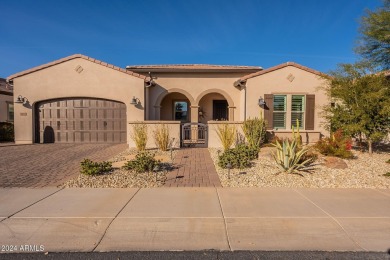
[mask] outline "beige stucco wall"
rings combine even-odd
[[[286,129],[280,130],[275,130],[275,132],[281,131],[280,135],[284,135],[282,132],[290,131],[291,127],[289,120],[289,113],[291,110],[291,101],[290,103],[291,94],[315,94],[315,129],[307,132],[313,132],[313,134],[320,132],[327,136],[327,131],[322,126],[323,120],[320,115],[321,107],[328,103],[327,97],[324,92],[324,91],[317,89],[324,84],[324,81],[317,75],[292,66],[288,66],[281,69],[277,70],[252,78],[248,79],[246,84],[247,88],[247,107],[246,111],[247,117],[258,117],[261,112],[264,116],[264,110],[258,106],[258,100],[260,96],[264,98],[264,94],[287,94],[287,112]],[[294,78],[293,82],[287,79],[287,78],[291,74]],[[317,138],[313,138],[314,141]]]
[[[242,129],[242,121],[228,121],[223,123],[220,121],[209,121],[208,124],[209,129],[208,130],[208,147],[217,148],[222,148],[222,144],[219,138],[217,133],[218,129],[218,127],[224,124],[229,124],[229,126],[234,126],[236,130],[236,133],[241,136],[244,137],[244,135]],[[231,146],[234,147],[234,146],[235,145]]]
[[[236,80],[246,74],[240,73],[191,73],[154,73],[152,77],[156,77],[155,81],[158,85],[148,89],[149,102],[148,109],[149,107],[148,119],[153,120],[160,119],[158,111],[161,107],[154,107],[160,105],[165,95],[172,92],[176,92],[181,93],[187,97],[191,104],[189,105],[194,106],[193,111],[197,111],[201,98],[208,94],[213,93],[219,94],[225,97],[231,107],[233,118],[229,118],[229,120],[239,120],[241,115],[240,113],[241,99],[241,90],[237,88],[233,85]]]
[[[138,121],[133,121],[135,122],[129,122],[129,133],[128,137],[129,143],[129,147],[132,148],[136,147],[135,143],[132,138],[133,129],[133,125],[136,124],[145,124],[147,125],[148,135],[148,139],[147,143],[146,148],[156,148],[157,146],[155,142],[155,133],[154,133],[158,127],[161,127],[164,123],[169,129],[170,139],[174,138],[173,142],[172,144],[174,148],[179,148],[180,146],[180,122],[176,121],[146,121],[142,122]]]
[[[34,139],[34,105],[40,101],[58,98],[77,97],[85,97],[100,98],[118,101],[125,103],[127,108],[127,121],[144,120],[144,80],[110,68],[95,63],[81,58],[76,58],[14,79],[14,97],[20,95],[28,99],[27,105],[15,104],[15,143],[32,143]],[[129,104],[133,96],[139,99],[141,103],[140,108]],[[81,66],[84,70],[80,73],[75,70],[77,66]]]
[[[13,96],[6,95],[0,94],[0,122],[9,122],[8,117],[8,109],[7,102],[13,103]]]

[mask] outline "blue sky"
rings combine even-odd
[[[266,68],[288,61],[293,61],[320,71],[325,72],[335,68],[338,63],[354,62],[357,58],[353,51],[358,35],[359,19],[365,13],[365,9],[374,9],[382,5],[380,0],[243,0],[236,1],[198,0],[169,1],[159,0],[120,1],[80,0],[52,0],[42,1],[0,0],[0,34],[2,39],[0,43],[0,78],[70,55],[80,53],[118,66],[152,64],[194,64],[256,65]]]

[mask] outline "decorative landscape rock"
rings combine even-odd
[[[369,188],[390,189],[390,178],[382,175],[389,171],[389,165],[384,161],[388,160],[390,154],[388,152],[376,153],[371,156],[367,153],[353,151],[355,159],[344,161],[349,168],[341,169],[335,169],[324,166],[325,156],[319,156],[318,160],[314,163],[312,173],[307,173],[303,172],[301,176],[294,174],[289,174],[281,173],[273,159],[270,159],[265,156],[261,156],[256,160],[253,161],[253,167],[245,169],[232,169],[230,172],[230,180],[228,177],[228,171],[219,167],[217,161],[218,160],[217,149],[213,148],[209,148],[210,153],[223,187],[271,187],[312,188]],[[246,174],[240,174],[240,172],[246,172]]]
[[[272,154],[275,150],[273,147],[263,147],[259,152],[258,156],[263,158],[269,159],[269,160],[273,159]]]
[[[336,169],[344,169],[348,168],[348,166],[343,159],[335,157],[326,157],[324,162],[323,165],[329,168]]]
[[[125,188],[136,187],[140,188],[153,187],[159,187],[165,184],[167,171],[163,169],[157,172],[143,173],[138,174],[132,171],[128,171],[120,168],[128,161],[134,159],[137,152],[135,149],[129,149],[110,159],[110,160],[114,169],[112,172],[106,174],[93,176],[88,176],[81,174],[76,178],[70,180],[59,187],[100,188]],[[170,151],[165,151],[149,150],[155,154],[155,158],[160,160],[164,163],[170,163]],[[173,159],[177,153],[175,149],[173,152]]]

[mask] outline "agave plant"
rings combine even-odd
[[[285,139],[280,145],[279,141],[276,141],[276,144],[271,144],[277,148],[276,153],[272,154],[279,168],[283,171],[287,173],[297,173],[297,171],[303,170],[308,167],[308,165],[312,159],[308,159],[300,163],[299,162],[304,155],[310,150],[305,147],[301,149],[297,149],[298,142],[296,138],[291,141]]]

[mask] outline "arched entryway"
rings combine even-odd
[[[92,98],[81,97],[79,98],[65,98],[42,101],[35,105],[36,118],[35,137],[35,142],[40,143],[126,143],[127,140],[126,135],[127,124],[126,111],[126,105],[121,102],[109,100]]]
[[[194,100],[190,94],[183,90],[179,89],[171,89],[165,91],[160,94],[156,100],[154,107],[155,110],[154,117],[155,120],[177,121],[186,122],[191,122],[191,110]]]
[[[170,93],[165,96],[161,102],[160,107],[160,120],[162,120],[188,122],[191,120],[190,113],[191,113],[190,108],[191,104],[189,99],[183,94],[175,92],[174,93]]]
[[[201,93],[195,101],[198,106],[199,114],[199,122],[204,123],[208,123],[206,122],[212,120],[221,121],[234,121],[234,106],[233,101],[227,93],[221,90],[215,89],[210,89]]]

